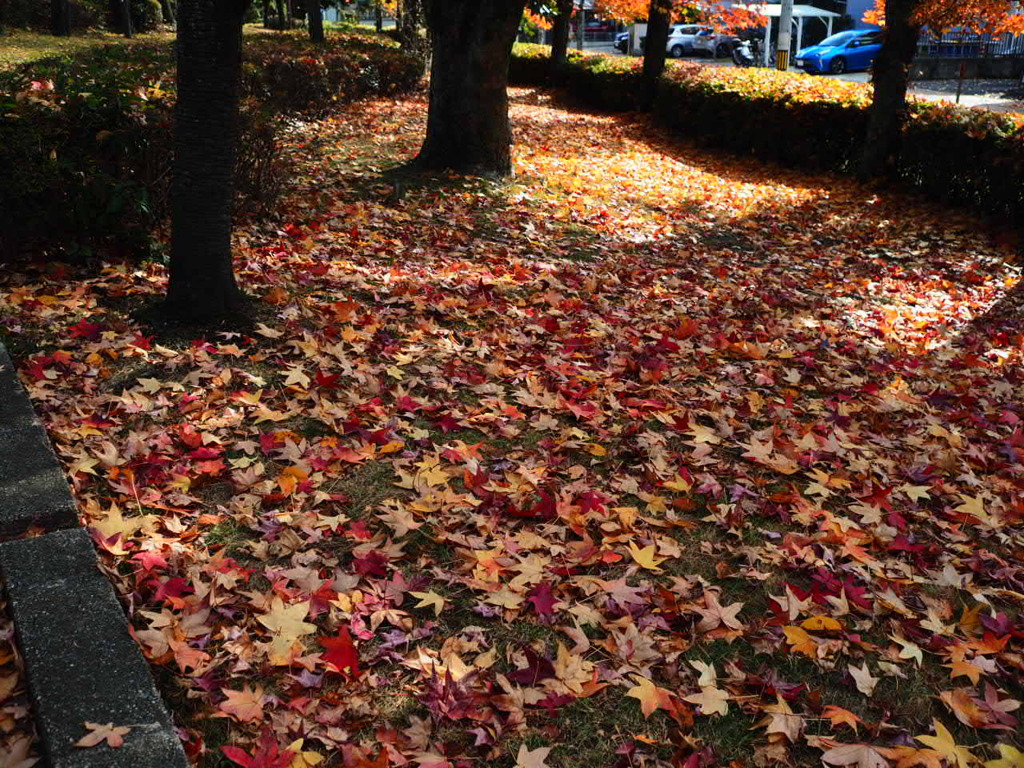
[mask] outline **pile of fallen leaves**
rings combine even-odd
[[[163,269],[112,266],[91,277],[60,268],[0,277],[0,320],[70,476],[87,523],[197,764],[255,768],[346,767],[835,765],[1019,767],[1024,643],[1022,338],[1004,246],[970,218],[829,177],[807,177],[696,152],[643,123],[566,112],[519,91],[513,108],[518,176],[508,182],[382,178],[379,171],[413,155],[426,117],[422,100],[368,102],[291,135],[289,149],[300,170],[276,223],[237,233],[240,279],[258,299],[260,319],[251,330],[188,336],[143,327],[129,312],[163,290]]]

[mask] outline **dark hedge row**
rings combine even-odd
[[[707,145],[799,168],[853,172],[866,134],[870,86],[765,69],[712,68],[688,63],[672,63],[661,80],[654,108],[659,119],[678,132]],[[917,101],[906,129],[898,172],[903,181],[932,198],[1008,218],[1012,222],[1024,222],[1024,116]],[[515,49],[510,74],[513,85],[555,84],[566,88],[573,98],[595,108],[611,111],[639,110],[639,60],[616,57],[571,55],[567,66],[552,82],[545,46],[520,45]]]
[[[0,259],[26,253],[84,257],[101,247],[137,257],[149,254],[154,232],[166,220],[172,155],[172,119],[175,91],[172,45],[165,42],[107,46],[85,54],[40,61],[0,73]],[[388,94],[414,88],[422,72],[422,63],[386,42],[359,35],[334,36],[326,47],[315,48],[296,34],[247,39],[244,72],[243,129],[237,179],[239,214],[266,211],[275,200],[286,176],[278,139],[281,116],[296,112],[321,114],[340,103],[372,94]]]

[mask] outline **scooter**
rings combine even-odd
[[[758,65],[756,41],[746,40],[741,40],[732,48],[732,58],[735,64],[740,67],[752,67]]]

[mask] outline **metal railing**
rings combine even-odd
[[[952,32],[940,36],[924,32],[918,45],[918,56],[924,58],[991,58],[1013,56],[1024,57],[1024,35],[1015,36],[1006,34],[996,35],[986,33]]]

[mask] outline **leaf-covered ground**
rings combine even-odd
[[[254,329],[196,337],[149,329],[130,313],[162,290],[163,269],[114,267],[91,277],[60,267],[1,278],[0,318],[76,489],[81,507],[196,763],[209,766],[713,766],[717,765],[1020,766],[1024,661],[1024,418],[1021,327],[1006,246],[978,219],[832,178],[803,176],[692,150],[641,122],[565,111],[535,91],[514,92],[517,178],[505,183],[380,175],[415,152],[426,116],[423,99],[361,103],[329,121],[297,127],[290,139],[298,176],[277,222],[237,233],[240,276],[261,307]]]

